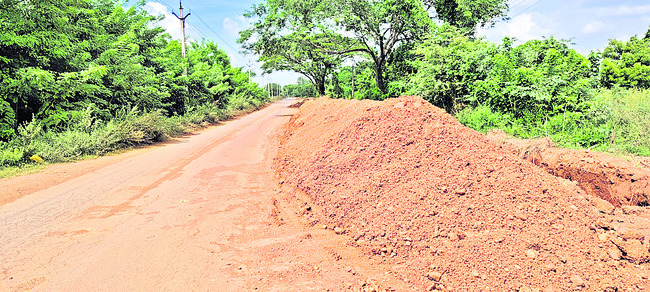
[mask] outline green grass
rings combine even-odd
[[[166,117],[160,111],[156,111],[144,113],[137,110],[121,110],[112,120],[105,122],[93,120],[92,110],[66,128],[55,131],[46,131],[37,120],[19,127],[17,138],[7,142],[0,141],[0,178],[9,177],[41,171],[45,167],[29,159],[35,154],[45,160],[45,164],[67,162],[92,158],[141,145],[147,145],[164,141],[231,118],[238,115],[252,112],[264,106],[266,102],[254,100],[249,100],[243,97],[233,97],[225,108],[210,104],[195,108],[182,116]]]
[[[46,165],[38,164],[29,164],[22,166],[16,166],[4,167],[0,168],[0,179],[13,177],[21,175],[26,175],[43,171]]]
[[[579,149],[589,149],[621,155],[629,155],[650,156],[650,90],[619,89],[601,90],[590,100],[581,105],[581,111],[560,113],[552,116],[542,112],[534,113],[525,113],[519,118],[515,118],[510,115],[497,112],[486,106],[480,106],[473,108],[466,108],[456,114],[459,121],[470,128],[485,133],[493,129],[500,129],[511,135],[526,139],[544,137],[548,137],[561,147]]]

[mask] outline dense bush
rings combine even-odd
[[[137,6],[125,10],[119,1],[80,0],[46,1],[9,1],[13,9],[0,10],[0,28],[3,32],[0,42],[0,139],[6,141],[12,138],[20,125],[35,119],[47,130],[60,130],[70,126],[70,120],[89,104],[94,104],[96,118],[107,122],[120,110],[135,108],[144,113],[158,111],[165,116],[182,115],[194,107],[208,103],[216,103],[224,107],[230,95],[244,95],[248,98],[263,101],[267,95],[255,84],[249,84],[247,74],[240,69],[231,67],[229,57],[212,42],[194,43],[188,46],[187,59],[182,59],[180,42],[172,40],[161,28],[152,25],[155,19]]]
[[[77,122],[57,131],[46,131],[41,121],[34,120],[19,127],[15,138],[8,142],[0,142],[0,166],[18,166],[30,162],[30,157],[37,155],[49,162],[62,162],[74,160],[90,155],[102,155],[122,148],[164,141],[172,137],[187,133],[193,129],[227,119],[241,112],[258,108],[263,105],[261,101],[237,97],[224,108],[210,103],[199,106],[191,111],[179,116],[166,117],[161,110],[143,113],[136,108],[119,110],[115,117],[107,121],[96,120],[92,117],[94,113],[91,106]]]
[[[646,90],[638,90],[650,87],[650,39],[633,37],[627,42],[612,40],[603,53],[594,52],[585,57],[569,47],[569,43],[551,38],[530,41],[515,47],[508,37],[499,45],[480,39],[473,39],[465,36],[452,26],[441,26],[425,41],[417,46],[413,52],[419,57],[412,62],[418,71],[406,78],[410,94],[416,94],[453,114],[466,125],[483,132],[498,128],[516,136],[526,138],[549,137],[561,146],[575,148],[589,148],[604,151],[608,150],[643,155],[650,155],[648,129],[650,122],[650,93]]]
[[[296,84],[291,84],[284,86],[283,90],[287,96],[294,97],[314,97],[318,96],[318,92],[312,83],[303,77],[299,77]]]
[[[100,155],[120,148],[161,141],[184,132],[196,125],[213,122],[227,118],[235,112],[259,107],[269,100],[267,95],[257,84],[249,82],[248,74],[241,69],[232,67],[228,56],[213,42],[192,43],[188,47],[187,58],[182,58],[180,42],[172,40],[162,29],[154,25],[156,18],[149,15],[137,5],[126,10],[120,1],[104,0],[23,1],[8,0],[3,2],[13,9],[0,9],[0,145],[0,166],[18,165],[28,162],[31,155],[37,155],[48,161],[65,161],[88,155]]]
[[[640,39],[635,36],[625,43],[616,39],[610,41],[603,53],[603,57],[601,75],[601,81],[604,86],[610,88],[614,86],[618,86],[630,88],[642,88],[646,89],[650,88],[650,28],[644,38]]]
[[[457,113],[456,117],[464,124],[471,128],[485,133],[493,129],[501,129],[510,134],[524,138],[530,138],[549,137],[561,146],[571,148],[589,148],[601,151],[612,151],[646,156],[650,155],[650,90],[631,90],[616,88],[611,90],[605,89],[600,91],[590,100],[584,103],[582,112],[569,111],[552,115],[526,115],[519,117],[501,113],[486,106],[468,107]]]
[[[466,106],[486,105],[492,109],[519,117],[540,112],[553,115],[560,112],[576,110],[582,101],[588,99],[597,81],[592,74],[589,60],[572,49],[564,42],[551,38],[540,40],[533,40],[513,48],[511,39],[506,38],[500,46],[487,41],[471,39],[463,35],[453,27],[441,26],[429,39],[417,46],[415,52],[420,57],[414,62],[419,71],[410,78],[411,94],[419,94],[434,104],[454,113]]]

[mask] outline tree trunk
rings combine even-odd
[[[323,78],[319,76],[315,76],[303,73],[303,75],[307,77],[311,82],[317,91],[319,96],[324,96],[325,94],[326,88],[325,83],[326,81],[324,77]]]
[[[375,77],[377,86],[382,94],[387,94],[387,88],[383,74],[385,69],[384,66],[383,61],[380,61],[380,63],[375,65]]]
[[[318,77],[315,79],[316,83],[315,85],[318,92],[319,96],[323,96],[325,95],[326,87],[326,78],[323,77],[323,78]]]

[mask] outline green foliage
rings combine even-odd
[[[246,112],[260,107],[264,102],[257,99],[246,98],[239,96],[233,99],[225,108],[220,108],[214,104],[207,104],[201,105],[181,116],[166,117],[160,110],[144,113],[136,108],[118,110],[115,117],[106,122],[93,119],[95,113],[93,107],[89,106],[82,114],[77,117],[77,122],[57,131],[45,131],[41,122],[34,120],[19,127],[17,137],[9,142],[0,142],[0,167],[17,166],[29,163],[29,157],[35,154],[40,156],[47,162],[66,162],[87,156],[102,155],[122,148],[164,141],[171,137],[180,135],[188,132],[195,128],[208,125],[220,121],[228,119],[239,113]]]
[[[423,0],[423,2],[428,9],[433,8],[437,18],[448,24],[473,34],[478,24],[482,27],[488,26],[492,26],[499,20],[505,20],[509,19],[506,15],[509,10],[509,8],[506,0]]]
[[[626,90],[615,89],[603,91],[597,97],[611,115],[614,135],[612,136],[615,147],[624,152],[628,152],[640,155],[650,156],[650,90]]]
[[[487,83],[478,84],[488,78],[488,73],[493,66],[491,61],[498,51],[497,45],[488,42],[472,40],[465,36],[457,29],[451,26],[444,25],[436,29],[426,41],[416,47],[414,51],[419,58],[413,62],[418,71],[412,78],[408,78],[410,87],[409,93],[419,95],[433,104],[445,109],[449,112],[454,113],[462,108],[475,95],[473,91],[481,87],[483,92],[494,92],[500,85]]]
[[[492,111],[488,106],[479,106],[475,108],[466,108],[458,112],[455,117],[462,123],[468,127],[484,133],[494,129],[506,129],[512,123],[513,119],[511,115],[504,114]]]
[[[606,87],[611,88],[614,86],[645,89],[650,88],[650,37],[648,32],[645,37],[640,39],[635,36],[628,41],[624,42],[617,40],[611,40],[603,52],[603,58],[601,72],[601,83]]]
[[[427,40],[415,47],[413,51],[419,58],[409,63],[418,70],[402,79],[411,94],[417,94],[453,114],[465,125],[483,132],[498,128],[512,135],[525,138],[549,137],[561,146],[572,148],[586,148],[644,155],[650,154],[648,142],[650,138],[650,96],[649,92],[623,88],[628,87],[644,87],[645,56],[649,47],[645,39],[632,38],[627,44],[613,39],[603,53],[594,52],[585,57],[569,47],[566,41],[559,41],[553,38],[529,41],[514,48],[512,39],[507,38],[499,45],[479,39],[467,38],[462,31],[450,26],[441,26],[434,31]],[[600,84],[614,88],[609,90],[599,88]]]
[[[318,96],[318,93],[313,85],[307,80],[301,77],[299,77],[296,84],[292,84],[284,86],[283,90],[285,91],[287,96],[292,97],[314,97]]]
[[[361,62],[352,67],[351,66],[343,67],[333,74],[332,81],[332,85],[328,94],[334,98],[347,98],[361,99],[382,100],[387,96],[382,94],[376,84],[375,72],[373,63],[369,62]]]
[[[0,131],[0,166],[28,164],[28,157],[37,154],[48,161],[64,161],[87,155],[98,155],[124,147],[161,141],[185,131],[193,124],[204,124],[227,118],[235,111],[257,108],[269,100],[266,93],[256,84],[248,82],[248,74],[241,69],[232,67],[229,58],[215,43],[206,41],[188,45],[187,59],[182,58],[180,42],[170,39],[163,29],[154,25],[155,18],[147,14],[139,5],[124,9],[122,1],[104,0],[21,1],[7,0],[2,3],[13,9],[0,9]]]
[[[419,70],[411,79],[412,94],[419,94],[431,102],[453,113],[468,105],[474,106],[485,105],[493,109],[519,117],[531,112],[547,112],[551,114],[578,109],[581,102],[589,98],[596,83],[591,70],[589,61],[566,44],[553,38],[542,40],[533,40],[511,49],[511,40],[506,38],[501,46],[486,41],[469,39],[453,27],[442,26],[427,40],[414,50],[421,57],[415,63]]]
[[[239,42],[244,43],[244,47],[263,56],[259,59],[264,62],[264,67],[269,70],[293,70],[304,75],[312,81],[320,94],[324,94],[327,77],[341,64],[342,59],[354,55],[361,55],[372,62],[376,88],[383,93],[387,93],[386,70],[387,63],[394,50],[402,44],[411,42],[425,35],[431,25],[431,21],[420,0],[384,0],[380,1],[338,0],[321,1],[303,0],[286,1],[268,0],[264,3],[257,5],[245,16],[258,18],[252,28],[242,32]]]
[[[4,100],[0,100],[0,141],[5,140],[13,136],[15,132],[14,127],[16,123],[15,117],[15,113],[11,107],[10,103]]]
[[[528,113],[518,118],[494,110],[487,106],[469,107],[464,109],[456,114],[460,122],[471,128],[485,133],[493,129],[501,129],[512,135],[526,138],[549,137],[560,146],[570,148],[589,148],[604,151],[612,151],[639,155],[650,156],[650,90],[641,90],[615,88],[611,90],[601,90],[590,100],[583,103],[581,112],[565,112],[552,115],[544,112],[534,113]]]

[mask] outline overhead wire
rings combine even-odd
[[[238,49],[231,44],[227,41],[209,25],[204,21],[202,17],[193,10],[192,7],[186,4],[184,8],[188,8],[193,17],[194,16],[213,34],[224,44],[233,51],[231,56],[235,58],[244,63],[248,62],[242,57],[238,53]],[[205,38],[205,34],[201,32],[199,28],[195,26],[191,25],[191,18],[189,18],[185,21],[190,25],[186,26],[199,35],[200,37]],[[165,6],[173,12],[175,8],[172,7],[167,1],[163,0],[154,0],[152,1],[157,2]]]
[[[513,16],[513,18],[521,14],[531,8],[535,6],[544,0],[539,0],[537,1],[531,5],[522,10],[518,13]]]
[[[511,19],[513,19],[518,16],[520,15],[529,9],[535,6],[544,0],[538,0],[536,2],[520,11],[511,17]],[[492,27],[493,28],[499,27],[500,26],[508,22],[502,22]],[[522,1],[521,3],[523,3]]]
[[[511,8],[513,8],[522,4],[528,0],[520,0],[518,1],[514,1],[514,3],[508,6]]]
[[[211,28],[211,26],[206,23],[195,11],[192,11],[191,7],[188,6],[188,7],[193,14],[199,21],[205,25],[208,30],[212,32],[218,39],[222,41],[225,45],[234,50],[237,51],[237,49],[227,41],[223,38],[215,30]]]

